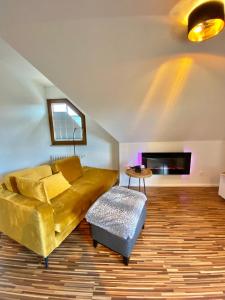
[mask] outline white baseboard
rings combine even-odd
[[[151,187],[149,188],[154,187],[215,187],[219,188],[219,185],[217,184],[154,184],[150,185],[146,185],[146,187]],[[131,185],[132,188],[132,186],[134,187],[138,187],[138,185]],[[124,185],[119,184],[122,186]],[[126,184],[125,186],[127,186]]]
[[[160,184],[156,185],[149,185],[149,187],[219,187],[218,184],[186,184],[181,185],[167,184]]]

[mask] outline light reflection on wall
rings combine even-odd
[[[158,103],[161,103],[162,108],[158,108],[161,109],[161,117],[168,113],[176,104],[181,94],[184,89],[190,73],[193,63],[193,58],[187,55],[178,57],[171,59],[160,65],[155,74],[153,80],[149,83],[149,88],[143,100],[140,104],[140,108],[137,112],[136,118],[133,123],[134,128],[137,126],[139,126],[145,113],[151,110],[151,105],[158,105]]]
[[[193,59],[189,57],[182,57],[172,61],[168,67],[168,71],[170,78],[169,83],[170,81],[170,86],[167,92],[167,96],[165,102],[165,107],[164,112],[165,112],[173,108],[173,107],[176,103],[184,88],[187,80],[193,63]],[[169,69],[170,66],[170,71]]]

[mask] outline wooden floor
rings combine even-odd
[[[4,235],[0,234],[0,299],[78,299],[82,300],[89,299],[101,300],[138,299],[225,299],[225,201],[217,195],[217,188],[153,188],[148,190],[149,200],[146,226],[135,247],[128,267],[123,266],[120,256],[100,245],[96,249],[92,247],[88,224],[84,221],[79,226],[50,257],[50,269],[45,270],[37,256]]]

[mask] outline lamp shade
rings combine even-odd
[[[220,32],[221,32],[224,27],[224,3],[216,1],[211,1],[202,4],[194,9],[189,16],[188,21],[188,39],[193,42],[200,42],[206,40],[215,36]]]

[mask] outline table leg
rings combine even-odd
[[[139,193],[140,191],[140,177],[139,179]]]
[[[128,186],[128,190],[130,187],[130,183],[131,177],[129,176]]]
[[[146,189],[145,182],[145,178],[143,178],[144,190],[145,196],[146,194]]]

